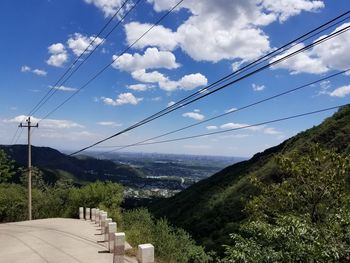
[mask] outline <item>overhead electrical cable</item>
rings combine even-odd
[[[319,39],[312,43],[286,55],[273,61],[263,66],[240,77],[221,86],[220,87],[208,92],[203,92],[200,96],[189,101],[188,102],[177,105],[177,107],[169,109],[168,111],[163,112],[160,114],[155,114],[151,118],[149,117],[125,129],[97,142],[70,154],[73,155],[79,153],[95,146],[110,139],[120,135],[128,131],[138,127],[172,112],[181,107],[185,106],[211,94],[229,86],[263,70],[281,62],[302,52],[320,44],[341,34],[349,30],[350,26],[347,26]]]
[[[34,107],[29,114],[29,116],[34,114],[59,90],[54,88],[64,85],[79,69],[90,57],[106,40],[111,34],[121,23],[130,12],[138,5],[141,0],[138,0],[123,16],[103,38],[101,42],[98,43],[94,46],[95,41],[99,38],[108,26],[113,20],[117,16],[127,3],[127,2],[131,0],[127,0],[123,2],[123,3],[114,14],[107,22],[93,39],[91,40],[89,44],[79,56],[75,60],[70,66],[70,67],[66,69],[64,73],[56,82],[52,87]],[[81,59],[86,52],[89,52],[87,56],[82,60]],[[75,68],[75,66],[80,60],[80,63]],[[94,48],[90,51],[91,46]]]
[[[138,144],[139,146],[144,145],[151,145],[165,143],[173,142],[191,139],[197,138],[214,135],[230,132],[249,128],[261,126],[269,124],[288,120],[302,117],[319,113],[336,109],[346,106],[350,105],[349,102],[348,104],[344,104],[327,108],[325,108],[317,110],[290,116],[280,118],[266,121],[253,124],[249,125],[247,125],[235,128],[227,129],[221,131],[211,132],[194,135],[177,138],[166,140]]]
[[[113,64],[118,59],[130,49],[147,34],[155,27],[166,17],[184,1],[185,0],[181,0],[163,15],[138,38],[131,44],[116,56],[113,60],[100,70],[91,78],[83,85],[70,96],[43,117],[40,121],[44,120],[55,112],[65,104],[69,101],[83,89],[86,87],[97,78]]]
[[[302,89],[335,77],[350,71],[350,67],[349,69],[344,70],[330,75],[316,80],[289,90],[279,93],[246,105],[225,113],[217,115],[205,120],[197,122],[193,124],[176,129],[144,140],[134,143],[126,145],[112,146],[96,146],[102,148],[118,148],[117,151],[127,148],[135,146],[141,145],[146,142],[155,140],[175,133],[203,124],[222,117],[230,115],[243,110],[260,104],[277,98]]]

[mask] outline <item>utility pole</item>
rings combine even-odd
[[[19,127],[23,128],[27,127],[28,129],[28,220],[32,220],[32,204],[31,179],[32,179],[31,176],[31,128],[33,127],[38,128],[38,122],[36,125],[32,126],[31,123],[30,116],[26,119],[27,125],[22,125],[24,124],[20,123]]]

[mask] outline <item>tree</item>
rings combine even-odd
[[[350,252],[350,226],[349,187],[348,180],[350,168],[350,157],[341,155],[332,151],[322,149],[317,145],[312,145],[304,154],[294,153],[284,156],[277,156],[276,161],[280,169],[275,182],[271,184],[264,184],[254,177],[255,184],[261,189],[261,194],[249,201],[245,209],[248,216],[248,221],[240,226],[239,231],[231,235],[233,245],[225,246],[226,252],[225,262],[349,262]]]
[[[7,155],[6,154],[3,150],[0,150],[0,183],[2,183],[9,182],[15,173],[14,170],[14,161],[8,159]]]

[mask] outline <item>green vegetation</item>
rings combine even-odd
[[[274,183],[264,184],[257,178],[252,178],[261,193],[248,202],[245,211],[248,218],[231,237],[234,244],[225,247],[225,257],[224,262],[287,262],[348,262],[350,254],[350,197],[348,179],[350,171],[350,157],[339,154],[332,151],[321,149],[318,145],[312,147],[302,155],[294,153],[287,156],[278,156],[276,161],[280,170]]]
[[[336,113],[321,124],[297,135],[276,146],[255,155],[249,160],[238,163],[228,167],[216,174],[195,184],[171,198],[159,201],[151,205],[149,209],[158,217],[166,217],[173,224],[190,232],[196,241],[207,249],[217,251],[222,257],[227,250],[221,245],[226,244],[230,246],[236,243],[237,236],[232,239],[229,234],[242,232],[242,225],[246,224],[249,217],[246,208],[249,202],[261,194],[261,188],[251,179],[254,178],[266,185],[277,183],[281,181],[281,164],[276,159],[276,155],[282,155],[293,160],[298,155],[306,157],[311,153],[311,145],[318,144],[323,150],[332,150],[337,154],[348,156],[350,152],[350,105],[342,108]],[[287,224],[292,218],[280,217],[280,225]],[[322,205],[316,205],[317,209],[323,211]],[[305,207],[305,203],[295,205]],[[304,224],[304,221],[296,221]],[[242,247],[248,244],[242,243]]]
[[[138,244],[147,243],[152,243],[155,247],[157,262],[166,262],[170,263],[175,262],[183,263],[190,262],[211,262],[211,257],[205,253],[203,248],[196,245],[187,232],[181,229],[172,227],[165,219],[156,220],[146,209],[137,209],[123,213],[123,223],[122,227],[126,234],[126,238],[133,247],[137,247]]]
[[[118,184],[110,182],[98,182],[87,184],[79,188],[72,185],[70,180],[58,180],[55,185],[50,185],[45,182],[42,171],[33,167],[32,174],[32,209],[33,219],[60,217],[77,217],[79,207],[98,207],[107,211],[109,216],[120,225],[127,235],[127,240],[136,248],[138,244],[145,243],[152,243],[156,248],[156,254],[157,262],[209,262],[210,258],[204,251],[202,247],[196,245],[189,235],[184,230],[170,226],[166,220],[155,220],[148,211],[144,209],[129,211],[122,214],[120,207],[123,200],[123,187]],[[27,169],[20,168],[16,174],[13,162],[9,160],[4,152],[0,151],[0,222],[9,222],[26,220],[28,215],[27,204]],[[16,175],[18,178],[18,183],[9,183],[15,181]]]

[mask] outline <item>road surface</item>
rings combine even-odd
[[[0,263],[14,263],[18,262],[35,263],[51,263],[60,262],[69,263],[83,262],[113,263],[113,255],[108,253],[98,226],[89,221],[74,219],[53,218],[55,219],[46,219],[27,221],[12,223],[0,224]],[[125,263],[133,263],[138,262],[133,258],[125,257]]]

